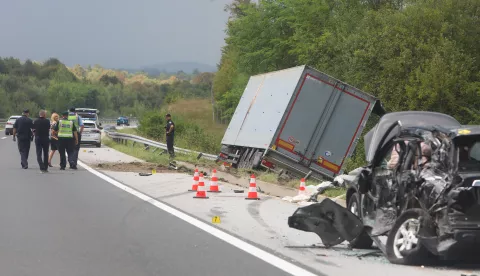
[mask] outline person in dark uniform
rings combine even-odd
[[[39,113],[39,118],[33,122],[33,130],[35,137],[35,142],[37,159],[41,172],[48,172],[49,156],[49,151],[50,121],[46,117],[46,111],[42,109]],[[41,158],[43,154],[43,159]]]
[[[175,125],[173,121],[171,120],[171,116],[172,115],[168,114],[166,116],[166,122],[167,122],[165,127],[166,131],[166,140],[168,153],[169,153],[171,158],[173,158],[175,156],[174,151],[174,141]]]
[[[33,121],[29,117],[29,110],[25,109],[23,112],[22,117],[18,118],[15,122],[13,126],[13,140],[14,142],[18,140],[17,144],[21,157],[21,165],[23,169],[28,169],[28,160],[31,142],[33,139],[32,129],[33,127]]]
[[[68,161],[71,169],[77,169],[76,165],[74,161],[74,149],[78,142],[77,130],[73,121],[69,120],[68,119],[69,112],[62,112],[62,118],[53,128],[54,132],[54,136],[58,137],[58,149],[60,156],[60,170],[65,170],[66,164],[67,163],[66,156],[66,152],[68,155]]]

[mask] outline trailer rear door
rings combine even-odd
[[[366,123],[376,102],[375,98],[359,90],[317,71],[309,69],[304,73],[302,82],[287,111],[287,115],[280,126],[275,143],[276,150],[297,163],[328,177],[333,177],[341,172],[346,158],[352,153],[356,142]]]

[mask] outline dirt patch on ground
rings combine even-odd
[[[144,162],[131,162],[129,163],[100,163],[95,165],[95,168],[101,170],[116,171],[125,172],[148,173],[152,173],[152,170],[156,169],[156,173],[176,173],[174,172],[183,173],[191,171],[184,166],[180,166],[173,164],[170,166],[166,166],[159,164]]]

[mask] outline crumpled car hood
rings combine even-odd
[[[383,146],[379,144],[381,138],[385,135],[388,128],[396,121],[401,121],[403,127],[428,126],[438,125],[445,126],[452,126],[461,127],[461,124],[457,120],[450,116],[445,114],[433,112],[419,111],[405,111],[401,112],[397,112],[389,113],[383,116],[375,127],[370,130],[364,137],[364,144],[367,164],[373,161],[374,156],[378,149]],[[393,132],[385,141],[387,141],[397,133]]]
[[[322,202],[299,208],[295,211],[293,215],[288,218],[288,223],[289,227],[308,232],[312,232],[318,235],[326,247],[336,246],[346,240],[351,241],[360,235],[363,229],[363,225],[359,218],[343,207],[327,198],[322,201]]]

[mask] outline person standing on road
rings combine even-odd
[[[66,165],[67,161],[65,152],[68,154],[68,161],[71,169],[77,169],[76,165],[74,162],[74,154],[73,156],[75,146],[79,143],[77,134],[77,130],[75,126],[74,121],[68,119],[69,112],[65,112],[62,114],[62,118],[54,127],[54,134],[58,139],[58,149],[60,156],[60,170],[65,170]]]
[[[37,159],[40,169],[42,173],[48,172],[49,146],[50,121],[46,117],[46,111],[42,109],[39,113],[39,118],[33,122],[33,130],[35,137],[35,142]],[[43,154],[43,159],[42,157]]]
[[[55,131],[53,130],[56,124],[58,124],[59,119],[59,115],[57,113],[53,113],[51,117],[50,126],[50,145],[51,149],[48,160],[48,165],[49,167],[53,167],[53,164],[52,166],[51,161],[55,152],[58,150],[58,138],[55,134]]]
[[[166,117],[166,127],[165,125],[166,133],[166,140],[168,153],[169,153],[171,158],[173,158],[175,157],[174,150],[174,141],[175,125],[171,118],[171,114],[167,114]]]
[[[22,117],[18,118],[15,122],[13,126],[13,141],[16,142],[18,138],[17,146],[21,156],[21,165],[23,169],[28,169],[28,160],[31,142],[33,139],[32,129],[33,127],[33,121],[29,117],[29,110],[25,109],[23,112]]]
[[[75,145],[73,154],[74,166],[75,168],[77,166],[78,156],[79,155],[81,139],[84,127],[83,121],[81,117],[75,112],[75,108],[73,107],[68,111],[70,111],[68,115],[68,120],[74,121],[75,125],[76,130],[77,128],[78,139],[78,143]]]

